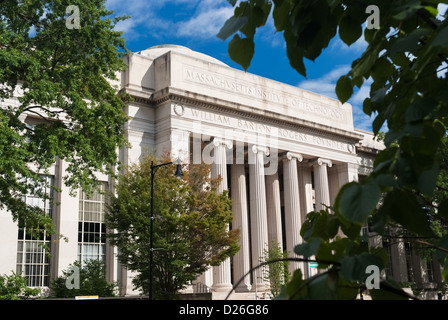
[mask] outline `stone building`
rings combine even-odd
[[[147,152],[160,154],[167,151],[184,163],[205,162],[211,164],[212,176],[222,175],[221,190],[229,188],[233,202],[234,220],[231,227],[240,229],[240,250],[235,256],[200,276],[190,290],[210,290],[215,293],[227,292],[233,289],[237,292],[263,292],[266,284],[257,276],[248,277],[237,287],[232,287],[251,267],[259,262],[267,245],[275,240],[283,249],[293,252],[293,247],[301,242],[299,230],[307,212],[320,209],[333,204],[336,194],[343,184],[361,179],[370,172],[375,154],[382,146],[370,133],[354,128],[351,105],[305,90],[234,69],[211,57],[180,46],[162,45],[131,54],[125,58],[128,68],[114,85],[133,96],[133,101],[127,103],[126,112],[131,118],[126,125],[126,137],[132,147],[119,150],[120,160],[125,164],[136,162]],[[62,187],[62,192],[52,195],[60,205],[51,206],[30,194],[25,196],[27,202],[40,206],[52,215],[59,232],[67,237],[68,241],[39,240],[49,243],[52,255],[50,259],[36,240],[30,239],[14,224],[8,211],[0,211],[0,258],[0,274],[18,272],[28,276],[30,286],[47,286],[49,279],[57,277],[75,260],[100,259],[105,260],[108,280],[119,281],[121,294],[134,294],[131,282],[132,274],[122,267],[115,258],[116,250],[104,240],[104,197],[98,193],[89,199],[81,190],[76,197],[71,197],[66,189]],[[61,188],[66,163],[57,160],[48,179]],[[290,269],[301,268],[305,274],[311,275],[317,269],[303,263],[290,264]],[[401,269],[408,250],[404,247],[405,257],[395,254],[397,272],[407,271]],[[104,188],[113,188],[108,176],[99,176]],[[433,270],[433,280],[440,276],[440,270]],[[30,113],[24,121],[35,121]],[[420,270],[430,267],[420,264]]]

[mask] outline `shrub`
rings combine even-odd
[[[76,296],[91,295],[97,295],[103,297],[109,297],[116,296],[116,292],[118,291],[118,285],[116,282],[110,283],[106,281],[103,261],[95,260],[86,260],[83,266],[79,261],[74,262],[67,270],[63,271],[63,276],[59,277],[51,283],[51,296],[58,298],[72,298]],[[72,284],[74,281],[78,281],[79,286],[67,286],[68,283]],[[74,270],[77,270],[78,274],[74,275]]]
[[[40,289],[36,288],[31,288],[27,286],[27,280],[26,278],[16,274],[13,272],[11,276],[5,275],[0,275],[0,300],[14,300],[27,299],[40,293]]]

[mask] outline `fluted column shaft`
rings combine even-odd
[[[329,160],[318,158],[313,164],[314,169],[315,191],[315,197],[316,211],[325,210],[326,206],[330,206],[330,195],[329,188],[327,167],[333,166],[331,160]]]
[[[300,205],[298,170],[298,161],[302,161],[303,157],[299,154],[288,152],[283,160],[283,168],[284,172],[283,176],[284,182],[284,206],[285,210],[286,244],[290,257],[297,257],[294,253],[294,247],[301,243],[300,229],[302,224]],[[303,272],[303,263],[295,262],[289,262],[289,269],[292,274],[296,269],[301,268]]]
[[[250,257],[248,220],[247,203],[246,178],[244,164],[234,164],[231,168],[231,181],[232,203],[232,211],[234,216],[232,226],[233,229],[238,229],[240,232],[239,242],[240,250],[235,255],[233,259],[233,277],[235,285],[250,269]],[[244,277],[244,279],[235,289],[236,292],[249,292],[251,287],[250,280],[250,275]]]
[[[282,231],[281,208],[280,187],[278,175],[278,172],[274,172],[276,173],[270,175],[266,175],[266,191],[267,213],[268,236],[269,246],[271,246],[274,242],[283,251]]]
[[[217,138],[215,138],[213,142],[214,144],[214,160],[211,166],[211,175],[212,179],[216,179],[220,176],[222,179],[218,187],[218,192],[222,193],[223,191],[228,189],[227,178],[226,150],[226,147],[230,148],[232,147],[231,143],[225,141]],[[230,258],[227,258],[218,266],[213,267],[213,282],[212,289],[215,291],[228,291],[232,289],[231,277],[231,273]]]
[[[253,164],[249,164],[250,188],[250,211],[251,227],[252,253],[252,266],[254,267],[260,265],[260,260],[264,257],[264,252],[268,247],[267,215],[264,167],[264,155],[269,155],[269,150],[266,148],[256,146],[252,146],[248,151],[252,153],[254,159]],[[263,279],[261,270],[259,269],[254,276],[254,282],[252,286],[252,291],[256,290],[260,292],[265,291],[266,287]]]
[[[303,163],[298,167],[299,179],[299,190],[301,202],[301,211],[302,221],[306,220],[306,215],[313,210],[312,183],[312,176],[311,169],[308,163],[303,165]]]

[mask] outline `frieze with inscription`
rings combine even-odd
[[[250,120],[237,118],[208,111],[201,110],[185,106],[180,107],[177,103],[173,107],[175,115],[207,123],[216,124],[234,130],[246,131],[273,137],[296,141],[312,145],[350,153],[353,154],[356,152],[354,145],[336,140],[317,135],[279,127]]]

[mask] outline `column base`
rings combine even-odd
[[[251,287],[252,287],[251,285],[241,284],[233,290],[237,293],[251,292]]]
[[[265,292],[267,288],[265,284],[264,283],[260,283],[256,284],[254,283],[251,288],[251,292],[256,292],[261,293]]]
[[[212,291],[217,292],[229,292],[233,290],[233,285],[231,284],[213,284],[211,288]]]

